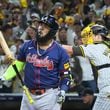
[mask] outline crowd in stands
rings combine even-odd
[[[20,47],[26,40],[35,39],[36,34],[38,25],[38,22],[43,15],[45,15],[52,14],[56,19],[59,25],[59,30],[56,35],[56,39],[59,43],[64,44],[74,45],[78,45],[82,44],[81,39],[81,30],[88,25],[96,24],[101,24],[107,27],[110,35],[110,0],[0,0],[0,30],[1,30],[10,49],[13,53],[15,57],[16,57]],[[71,67],[72,67],[73,76],[75,77],[75,81],[78,83],[76,87],[71,89],[72,92],[77,91],[80,96],[81,94],[83,89],[87,87],[87,88],[91,88],[94,92],[98,92],[96,78],[97,80],[97,72],[89,60],[85,58],[80,57],[76,57],[74,58],[70,58]],[[12,93],[16,92],[17,93],[22,92],[22,87],[20,83],[18,78],[17,77],[12,80],[4,83],[0,88],[0,92],[3,93]],[[4,53],[1,47],[0,48],[0,75],[2,75],[7,68],[10,62],[8,62],[7,58],[4,54]],[[21,74],[22,76],[23,78],[23,74]],[[107,36],[110,37],[109,35]]]

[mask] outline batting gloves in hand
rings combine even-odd
[[[61,104],[65,101],[65,91],[63,90],[61,90],[58,95],[58,97],[57,102]]]

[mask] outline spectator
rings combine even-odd
[[[95,11],[97,16],[100,18],[102,17],[102,12],[103,14],[102,7],[102,1],[100,0],[95,0],[95,2],[90,5],[89,4],[90,10],[94,10]]]
[[[10,47],[10,49],[14,54],[15,58],[16,58],[19,52],[19,50],[21,46],[24,42],[23,40],[18,37],[20,36],[16,36],[15,40],[14,38],[15,44]],[[12,92],[15,93],[22,93],[22,86],[20,81],[18,77],[17,77],[13,78]],[[23,74],[24,75],[22,71],[21,77],[23,78]]]
[[[4,53],[1,47],[0,48],[0,54],[1,52],[0,57],[0,76],[4,74],[4,73],[8,67],[9,63],[7,57],[3,54],[1,53]],[[3,83],[4,84],[0,86],[0,93],[12,93],[13,79],[12,80],[6,81]]]
[[[2,33],[3,33],[5,40],[6,40],[9,47],[14,44],[13,38],[12,37],[13,33],[13,29],[12,25],[11,25],[7,23],[8,24],[3,25],[1,28]]]
[[[64,10],[64,4],[60,2],[56,2],[52,9],[50,13],[55,17],[58,22],[59,26],[65,26],[66,13],[65,15]]]
[[[53,17],[54,15],[57,20],[62,17],[63,19],[65,17],[64,8],[64,7],[63,3],[59,2],[56,2],[51,11],[51,15],[52,13]]]
[[[83,103],[89,106],[89,109],[87,110],[92,110],[92,108],[94,104],[96,97],[95,99],[94,92],[92,91],[93,90],[89,88],[85,88],[82,93],[82,97]]]
[[[85,27],[91,24],[94,24],[96,20],[97,16],[96,17],[96,12],[94,10],[90,10],[87,14],[88,15],[84,17],[86,18],[83,20],[84,27]]]
[[[11,40],[12,32],[12,26],[11,26],[8,24],[5,25],[1,27],[3,28],[1,29],[5,39],[7,42],[10,47],[14,42]],[[0,76],[3,75],[3,74],[6,70],[7,69],[9,64],[9,59],[8,61],[7,56],[5,56],[3,51],[1,47],[0,48],[0,65],[1,63],[0,68]],[[11,80],[7,81],[6,80],[0,88],[0,93],[12,93],[13,79]]]
[[[32,13],[31,16],[31,25],[36,27],[37,30],[38,27],[38,23],[39,25],[38,21],[40,20],[40,17],[38,13]]]
[[[62,44],[68,44],[67,41],[67,28],[65,27],[60,27],[58,31],[58,37],[57,35],[59,43]]]
[[[110,34],[110,9],[107,9],[104,15],[104,18],[103,18],[105,22],[105,25],[108,29]]]
[[[25,31],[23,33],[20,38],[25,41],[26,40],[35,39],[37,31],[36,27],[34,26],[36,25],[29,25]]]
[[[52,9],[53,4],[51,0],[38,0],[37,6],[40,12],[41,16],[50,14],[50,10]]]

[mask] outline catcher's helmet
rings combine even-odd
[[[93,33],[94,35],[98,35],[98,34],[102,36],[103,38],[107,38],[108,32],[107,28],[105,26],[97,24],[89,26],[88,26],[83,29],[81,33],[82,40],[82,42],[84,38],[84,42],[82,43],[86,44],[90,44],[93,43]]]
[[[91,29],[94,35],[95,33],[95,35],[99,34],[103,37],[106,37],[108,34],[108,30],[105,26],[96,24],[97,25],[93,25],[91,28]]]

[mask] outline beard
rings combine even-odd
[[[53,39],[53,38],[50,33],[49,31],[45,36],[41,36],[40,33],[37,32],[36,38],[36,42],[37,40],[38,44],[43,45],[47,44],[48,41],[52,39]]]

